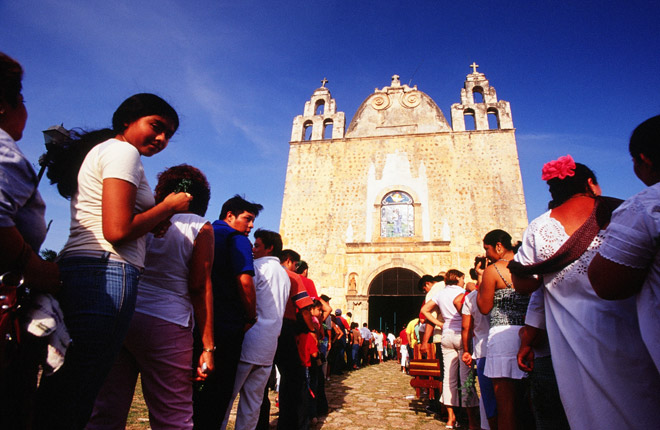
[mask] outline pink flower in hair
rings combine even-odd
[[[547,181],[554,178],[564,179],[568,176],[573,177],[575,174],[576,165],[573,159],[569,154],[558,158],[557,160],[550,161],[543,166],[542,173],[542,180]]]

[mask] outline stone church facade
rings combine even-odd
[[[399,327],[409,315],[400,309],[397,322],[397,305],[412,297],[410,310],[422,305],[415,283],[424,274],[438,274],[454,267],[468,274],[475,256],[483,253],[481,240],[488,231],[499,227],[519,238],[528,223],[510,104],[497,99],[495,90],[473,64],[473,72],[467,75],[458,103],[451,105],[451,126],[435,102],[415,86],[401,85],[398,75],[393,76],[390,85],[375,91],[365,99],[346,129],[344,112],[339,112],[325,81],[305,104],[303,114],[295,117],[292,130],[280,229],[285,247],[295,249],[310,266],[310,275],[320,292],[332,297],[331,306],[353,312],[353,321],[374,323],[383,314],[391,326]]]

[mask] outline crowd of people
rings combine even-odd
[[[12,277],[3,275],[0,300],[14,300],[3,310],[0,377],[1,429],[117,429],[125,427],[139,374],[152,428],[225,428],[234,399],[240,394],[236,429],[269,428],[268,382],[277,374],[279,429],[306,429],[311,421],[329,412],[323,384],[331,376],[391,357],[391,338],[350,321],[352,315],[330,307],[327,295],[318,295],[314,282],[308,277],[309,267],[294,250],[284,249],[279,233],[257,229],[254,244],[247,238],[262,207],[237,195],[224,202],[218,220],[211,223],[205,218],[212,189],[202,171],[185,163],[160,172],[154,194],[150,188],[140,159],[163,151],[180,124],[178,114],[164,99],[146,92],[129,97],[114,112],[111,128],[88,132],[72,132],[64,144],[52,146],[42,160],[49,180],[71,204],[71,234],[55,262],[45,261],[37,254],[46,234],[45,205],[37,189],[40,178],[15,143],[21,139],[27,116],[21,93],[23,69],[18,62],[0,52],[0,156],[2,273],[18,274],[33,291],[28,298],[22,297]]]
[[[488,232],[483,239],[484,256],[476,257],[469,283],[458,269],[421,277],[418,288],[427,296],[418,316],[395,335],[352,320],[352,313],[330,307],[330,296],[319,295],[308,265],[295,250],[284,249],[279,233],[257,228],[252,244],[248,237],[263,206],[237,195],[224,202],[217,221],[205,220],[211,188],[203,172],[185,163],[160,172],[154,194],[147,182],[141,160],[163,151],[180,124],[177,112],[163,99],[147,92],[130,96],[115,111],[110,129],[72,133],[67,144],[49,151],[44,160],[50,181],[71,204],[71,233],[56,262],[45,261],[37,254],[46,234],[45,205],[36,187],[40,179],[17,145],[28,117],[21,93],[23,69],[18,62],[0,52],[0,272],[18,274],[21,281],[1,276],[0,299],[9,303],[1,315],[0,364],[0,429],[124,429],[139,374],[152,428],[226,428],[233,403],[240,394],[235,429],[269,428],[269,388],[278,387],[279,430],[304,429],[328,411],[324,382],[332,376],[396,358],[404,373],[414,352],[428,354],[436,347],[443,372],[442,386],[429,410],[447,413],[447,429],[457,426],[457,408],[466,408],[470,429],[655,428],[660,420],[657,391],[660,387],[660,261],[657,256],[660,221],[660,115],[643,122],[633,133],[629,147],[636,175],[649,187],[625,202],[603,196],[592,169],[566,156],[545,164],[541,173],[552,195],[548,211],[530,223],[519,243],[501,228]],[[33,291],[24,297],[16,285],[23,283]],[[475,373],[479,383],[480,397],[470,379]]]
[[[644,428],[657,426],[660,415],[657,392],[660,388],[658,360],[658,317],[660,309],[657,282],[658,192],[660,156],[660,115],[643,122],[633,133],[630,143],[635,173],[649,188],[625,202],[604,196],[592,170],[567,155],[543,165],[542,178],[548,184],[551,197],[548,211],[530,223],[520,242],[514,243],[508,233],[499,229],[488,232],[483,239],[484,257],[475,257],[473,292],[460,271],[451,269],[444,273],[444,281],[426,274],[419,282],[420,291],[434,291],[421,308],[420,320],[442,330],[439,344],[443,366],[442,403],[446,409],[448,429],[456,425],[455,407],[465,407],[471,429],[523,429]],[[431,343],[438,344],[429,328],[425,326],[413,339],[421,339],[420,352],[428,354]],[[476,371],[480,389],[481,421],[476,418],[476,394],[468,381],[470,371]],[[437,406],[430,404],[428,410],[441,413]],[[409,329],[406,340],[412,344]]]

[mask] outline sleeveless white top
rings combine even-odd
[[[200,230],[208,221],[198,215],[189,213],[173,215],[171,219],[172,224],[162,238],[155,238],[150,232],[147,237],[147,249],[145,261],[145,270],[139,281],[136,311],[151,316],[186,327],[191,327],[193,308],[188,291],[189,266],[192,255],[194,242]]]

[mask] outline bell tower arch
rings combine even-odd
[[[484,74],[476,71],[479,66],[473,62],[471,66],[474,72],[467,75],[463,89],[461,89],[461,103],[452,104],[451,109],[452,127],[454,131],[466,131],[465,116],[474,116],[474,130],[490,130],[489,124],[488,115],[496,117],[491,123],[496,125],[496,129],[513,129],[513,125],[510,104],[506,101],[498,101],[495,88],[490,85]]]
[[[340,139],[344,137],[345,119],[344,112],[337,112],[335,100],[331,96],[329,89],[324,86],[329,82],[325,77],[322,81],[322,87],[316,89],[309,100],[305,104],[303,115],[299,115],[294,118],[291,137],[291,142],[301,142],[307,140],[313,141],[331,139]],[[311,128],[311,134],[309,133],[308,128]]]

